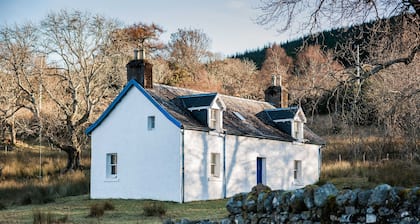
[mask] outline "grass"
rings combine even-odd
[[[69,223],[143,223],[161,223],[166,219],[178,220],[185,218],[192,220],[208,219],[211,220],[219,220],[227,217],[228,213],[225,208],[227,200],[218,200],[202,202],[193,202],[181,204],[170,202],[162,202],[166,208],[166,213],[163,217],[153,216],[146,216],[142,208],[153,202],[148,200],[90,200],[87,195],[76,196],[61,198],[57,199],[54,203],[50,203],[42,205],[12,206],[6,210],[0,210],[0,220],[6,223],[33,223],[34,215],[34,210],[43,214],[51,214],[55,217],[66,217]],[[93,205],[99,205],[106,203],[110,203],[114,206],[114,210],[106,210],[102,216],[94,217],[89,216],[90,210]]]
[[[371,188],[383,183],[386,183],[395,186],[412,187],[420,185],[420,164],[414,161],[387,160],[376,162],[372,161],[366,162],[350,162],[346,161],[326,163],[322,165],[320,183],[329,182],[334,184],[339,188]]]
[[[57,198],[67,196],[87,194],[89,189],[89,174],[88,170],[82,172],[80,171],[65,174],[61,174],[61,170],[66,166],[66,153],[45,147],[41,147],[42,153],[41,161],[42,169],[42,177],[39,176],[40,172],[39,147],[27,145],[23,143],[19,143],[13,151],[0,151],[0,167],[3,167],[0,179],[0,204],[7,208],[13,205],[17,205],[40,204],[52,202]],[[81,164],[89,164],[88,159],[83,159]]]

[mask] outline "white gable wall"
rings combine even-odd
[[[114,109],[92,133],[91,187],[91,198],[129,198],[138,199],[143,198],[160,200],[181,201],[180,151],[181,141],[180,129],[167,119],[161,111],[154,105],[137,89],[133,86],[121,100]],[[106,177],[106,153],[117,153],[117,178],[111,179]],[[148,130],[147,116],[155,116],[155,130]]]
[[[317,182],[319,178],[319,146],[306,144],[287,142],[282,142],[271,140],[239,136],[227,135],[226,140],[226,169],[227,189],[226,196],[230,197],[239,192],[249,192],[251,188],[257,184],[257,157],[265,158],[265,174],[266,184],[273,189],[280,189],[289,190],[303,187],[303,186]],[[298,184],[294,182],[294,177],[293,173],[295,160],[302,160],[302,182]]]

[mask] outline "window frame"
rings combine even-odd
[[[210,164],[209,162],[210,168],[210,177],[215,178],[220,178],[221,174],[221,164],[220,159],[221,161],[220,153],[210,153]]]
[[[294,183],[299,185],[303,183],[303,175],[302,160],[294,160],[294,164],[293,173]]]
[[[106,177],[112,179],[116,179],[118,176],[118,154],[116,153],[107,153],[106,156]]]
[[[150,116],[148,116],[147,119],[147,128],[150,132],[150,130],[154,130],[156,127],[156,117],[152,115]]]

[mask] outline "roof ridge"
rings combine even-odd
[[[262,104],[266,104],[272,106],[270,103],[264,101],[249,99],[244,98],[240,97],[232,96],[215,92],[208,92],[195,90],[186,88],[173,86],[162,84],[153,84],[159,86],[171,88],[177,90],[185,90],[197,93],[198,94],[218,94],[219,96],[226,97],[238,100],[247,101]],[[191,95],[190,93],[189,95],[185,95],[187,96]]]

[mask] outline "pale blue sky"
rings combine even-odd
[[[104,15],[110,18],[115,18],[121,21],[126,25],[141,22],[149,24],[153,22],[161,26],[166,31],[161,37],[165,42],[169,40],[170,34],[175,32],[179,28],[189,28],[200,29],[209,36],[212,42],[210,51],[224,55],[231,55],[237,52],[243,52],[247,49],[253,49],[261,47],[269,43],[285,41],[294,37],[289,34],[285,34],[279,35],[274,29],[268,30],[254,23],[253,21],[259,13],[255,9],[260,0],[176,0],[151,0],[147,1],[143,0],[0,0],[0,21],[1,25],[7,24],[10,25],[16,23],[20,24],[27,21],[38,22],[50,12],[62,9],[75,9]]]

